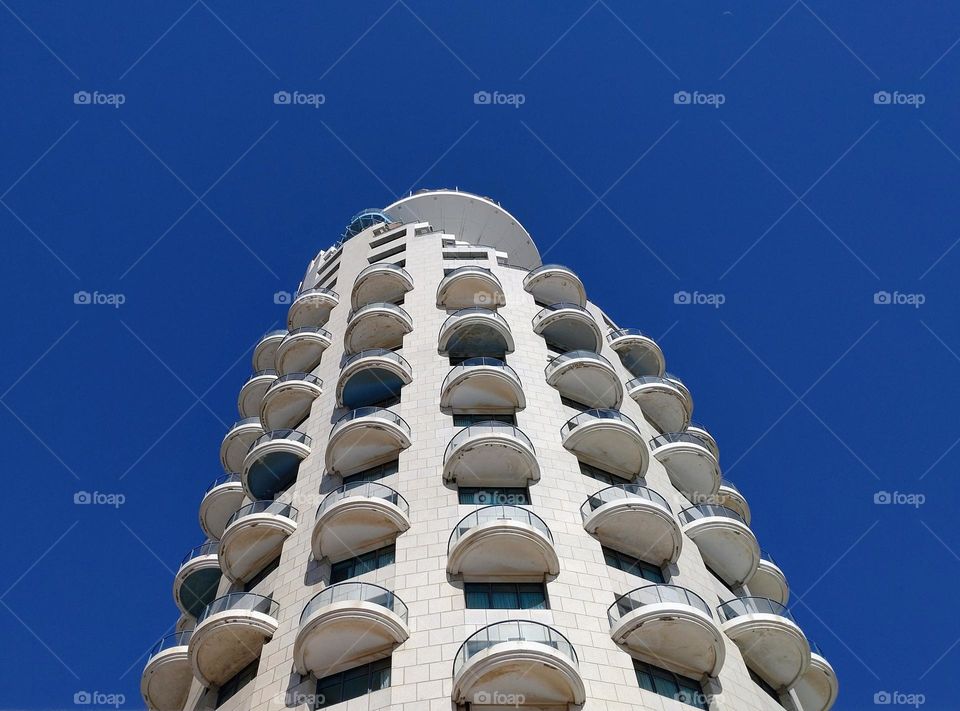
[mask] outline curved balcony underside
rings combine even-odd
[[[609,345],[619,356],[622,364],[634,377],[649,376],[663,377],[665,370],[665,360],[662,350],[653,339],[641,334],[629,334],[611,340]]]
[[[778,691],[784,691],[793,686],[806,672],[810,664],[811,655],[808,641],[798,626],[788,618],[775,614],[756,613],[738,616],[723,623],[722,628],[725,634],[737,645],[749,667]]]
[[[393,399],[399,397],[401,389],[412,381],[412,375],[409,369],[389,358],[373,356],[356,361],[348,365],[341,374],[337,389],[337,401],[339,405],[354,409]]]
[[[730,518],[719,516],[707,516],[695,520],[683,526],[684,533],[693,540],[697,546],[706,565],[729,585],[734,586],[748,583],[758,568],[760,557],[759,545],[753,533],[745,524]]]
[[[389,350],[401,347],[403,343],[403,337],[412,331],[412,322],[401,308],[391,305],[375,306],[371,305],[363,308],[347,325],[344,339],[346,352],[353,353],[378,348],[383,348]]]
[[[572,430],[565,429],[563,435],[563,446],[576,455],[579,460],[631,480],[645,473],[649,462],[649,450],[639,431],[634,426],[618,420],[598,419],[582,422]]]
[[[142,675],[140,688],[142,697],[150,711],[182,711],[194,677],[188,654],[188,648],[185,644],[165,649],[150,658]]]
[[[506,322],[483,314],[476,313],[460,317],[447,324],[441,331],[437,348],[441,354],[455,356],[483,356],[498,357],[514,351],[514,339]]]
[[[322,327],[328,320],[332,309],[339,303],[339,299],[326,290],[308,290],[295,297],[289,308],[287,318],[288,330],[292,331],[298,328],[311,327]]]
[[[718,491],[721,479],[720,467],[716,459],[707,447],[691,441],[677,441],[664,444],[654,449],[654,457],[665,467],[672,482],[677,489],[693,500],[701,500],[705,497],[714,497]]]
[[[540,479],[539,463],[535,452],[521,439],[512,435],[512,428],[497,428],[465,438],[448,456],[444,465],[443,476],[445,480],[456,481],[459,486],[525,486]]]
[[[561,308],[545,315],[542,319],[538,321],[534,329],[537,334],[543,337],[546,342],[566,352],[582,350],[599,352],[602,345],[602,335],[598,326],[592,316],[585,310]]]
[[[398,303],[413,287],[413,283],[409,273],[389,262],[382,265],[376,265],[366,270],[359,275],[352,292],[351,302],[354,310],[371,303]]]
[[[641,606],[622,616],[611,628],[611,636],[616,643],[625,647],[631,652],[650,661],[658,666],[667,666],[681,673],[699,678],[705,675],[715,677],[721,671],[725,658],[724,640],[719,628],[712,619],[696,608],[677,602],[660,602]]]
[[[592,408],[619,409],[623,398],[623,387],[615,370],[604,359],[584,357],[573,357],[564,360],[554,367],[548,366],[547,383],[559,391],[562,396]]]
[[[605,546],[654,564],[667,565],[678,561],[682,546],[682,537],[680,527],[672,514],[661,506],[645,498],[636,496],[616,499],[603,504],[592,511],[584,521],[585,530],[595,536]]]
[[[838,694],[838,682],[836,674],[829,662],[817,653],[812,653],[810,666],[794,687],[796,693],[804,711],[829,711],[836,701]]]
[[[223,575],[233,582],[238,583],[246,582],[259,572],[279,555],[287,538],[295,532],[297,526],[296,522],[285,516],[267,512],[258,512],[235,520],[226,529],[220,542],[219,560]]]
[[[639,405],[647,418],[662,432],[682,432],[690,422],[691,412],[681,390],[669,381],[663,380],[658,382],[632,383],[628,385],[630,397]]]
[[[253,418],[259,416],[260,406],[265,393],[277,378],[277,373],[272,371],[255,374],[243,385],[238,396],[238,410],[242,418]]]
[[[203,620],[194,631],[189,644],[189,655],[195,678],[208,688],[222,685],[260,656],[263,645],[274,635],[278,627],[278,620],[266,613],[248,610],[224,610]]]
[[[283,331],[275,331],[266,335],[256,344],[252,358],[253,370],[257,372],[264,370],[275,368],[275,357],[277,349],[287,333]]]
[[[401,427],[390,421],[374,416],[355,419],[338,427],[332,432],[325,454],[325,463],[328,471],[345,476],[396,459],[400,452],[410,446],[411,442],[408,433]]]
[[[761,557],[757,570],[749,581],[749,588],[751,595],[773,600],[785,606],[788,602],[790,590],[784,573],[775,563]]]
[[[236,423],[226,434],[221,444],[220,455],[221,464],[227,473],[237,473],[241,471],[244,458],[255,440],[263,434],[264,430],[258,417],[251,416],[250,420]]]
[[[478,306],[490,308],[505,305],[505,295],[501,284],[495,276],[486,270],[478,269],[471,269],[455,274],[448,275],[441,283],[438,289],[436,305],[440,308],[451,309],[460,309]]]
[[[202,499],[199,511],[199,518],[201,529],[211,539],[218,540],[222,535],[228,519],[242,506],[246,496],[241,482],[237,479],[225,482],[209,490]]]
[[[310,373],[318,366],[326,349],[331,345],[331,336],[327,331],[320,329],[304,329],[290,334],[280,343],[275,357],[276,369],[280,375],[299,372]]]
[[[323,392],[320,384],[310,379],[280,379],[269,388],[262,399],[259,412],[261,421],[265,431],[292,428],[304,421],[309,415],[313,403]]]
[[[462,535],[451,547],[448,554],[447,571],[450,575],[460,575],[464,580],[507,579],[513,578],[538,579],[558,575],[560,567],[558,556],[552,542],[533,526],[511,519],[500,519],[477,525]]]
[[[495,366],[479,365],[460,369],[455,376],[444,382],[440,403],[441,410],[445,412],[467,412],[501,414],[509,414],[525,408],[526,404],[524,391],[519,380],[504,368]]]
[[[242,475],[243,488],[249,498],[254,501],[259,500],[273,499],[276,495],[285,490],[296,480],[301,462],[310,454],[311,448],[304,443],[288,439],[273,439],[253,447],[245,458]]]
[[[313,554],[319,560],[326,558],[333,563],[380,548],[392,542],[411,527],[409,518],[397,505],[381,497],[373,496],[352,495],[338,501],[321,512],[314,525],[311,543]]]

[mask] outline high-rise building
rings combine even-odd
[[[297,293],[290,297],[286,328],[264,335],[253,350],[253,376],[239,389],[240,420],[227,432],[219,452],[224,471],[199,498],[200,527],[207,540],[184,557],[172,589],[182,617],[151,653],[140,684],[148,707],[162,711],[334,709],[474,710],[510,709],[824,711],[837,699],[837,675],[788,612],[788,580],[750,529],[751,510],[744,495],[721,475],[718,445],[705,427],[692,423],[693,393],[668,371],[660,346],[631,323],[622,328],[589,300],[582,280],[569,267],[542,264],[537,248],[519,221],[489,198],[454,190],[421,191],[386,207],[357,214],[338,242],[311,261]]]

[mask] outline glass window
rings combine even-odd
[[[626,483],[630,483],[630,481],[616,475],[584,463],[580,462],[579,464],[581,472],[584,475],[609,485],[618,485]]]
[[[334,584],[392,564],[395,560],[395,546],[392,545],[332,564],[330,584]]]
[[[393,460],[393,461],[353,474],[343,478],[343,483],[346,484],[357,482],[367,482],[379,480],[398,472],[399,460]]]
[[[368,694],[373,691],[390,688],[391,659],[387,658],[372,663],[344,671],[318,680],[317,685],[317,703],[316,708],[323,708]]]
[[[748,672],[751,679],[766,693],[779,704],[780,704],[779,695],[775,689],[761,677],[748,667]]]
[[[216,707],[219,707],[232,697],[248,683],[256,677],[259,663],[259,657],[239,672],[232,678],[226,682],[218,689],[216,703]]]
[[[520,487],[460,487],[458,490],[459,504],[483,506],[490,505],[531,505],[528,489]]]
[[[277,556],[274,560],[270,562],[259,571],[255,576],[245,583],[243,588],[245,592],[249,592],[256,588],[256,586],[264,580],[268,575],[279,567],[280,560],[280,556]]]
[[[467,609],[548,609],[545,585],[541,583],[464,583],[466,605]]]
[[[513,414],[484,414],[462,413],[453,415],[453,425],[456,427],[466,427],[484,421],[493,421],[502,422],[516,426],[516,416]]]
[[[641,688],[665,697],[674,699],[704,711],[708,711],[709,707],[708,699],[699,682],[638,660],[633,660],[638,684]]]
[[[605,561],[607,565],[640,577],[655,583],[665,583],[665,577],[661,568],[641,560],[612,549],[606,547],[602,547]]]

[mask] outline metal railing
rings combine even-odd
[[[545,272],[555,270],[563,270],[567,272],[575,278],[577,278],[572,269],[564,265],[558,264],[546,264],[530,270],[523,280],[523,287],[526,289],[529,283]]]
[[[409,426],[404,419],[389,409],[373,406],[366,406],[351,411],[345,414],[336,421],[331,431],[330,436],[332,438],[336,432],[348,423],[355,420],[368,417],[387,421],[396,425],[402,429],[409,438],[411,431]]]
[[[519,440],[535,455],[536,451],[532,442],[527,435],[514,425],[494,420],[486,420],[468,426],[462,429],[451,438],[444,453],[443,462],[447,462],[454,451],[471,438],[487,434],[512,437]]]
[[[412,283],[412,277],[405,269],[392,262],[376,262],[368,266],[359,272],[355,280],[354,288],[366,276],[377,271],[390,271],[402,276]]]
[[[233,592],[216,599],[207,606],[197,618],[197,626],[207,618],[217,613],[229,610],[238,610],[262,613],[276,619],[279,612],[279,605],[272,598],[248,592]]]
[[[278,370],[272,369],[262,369],[257,371],[250,375],[247,382],[248,383],[252,381],[257,378],[270,376],[274,377],[278,376]],[[255,418],[244,418],[246,420],[253,419]]]
[[[717,610],[722,620],[728,621],[740,616],[752,614],[770,614],[779,616],[790,620],[796,624],[794,617],[785,605],[767,598],[757,597],[744,597],[734,599],[719,605]]]
[[[538,622],[519,620],[508,620],[489,625],[472,634],[463,642],[454,659],[453,670],[454,675],[474,656],[498,644],[513,642],[530,642],[546,645],[558,651],[578,665],[578,656],[573,646],[565,636],[552,627]]]
[[[451,533],[448,543],[448,553],[459,539],[470,530],[480,525],[501,520],[520,522],[531,526],[543,534],[553,544],[552,534],[545,522],[538,516],[527,509],[516,506],[506,505],[493,505],[480,508],[470,513],[458,522]]]
[[[350,312],[348,316],[348,322],[353,321],[364,313],[370,311],[381,309],[385,309],[393,312],[397,314],[407,321],[412,323],[412,318],[407,311],[397,304],[386,302],[375,302],[366,304],[357,309]]]
[[[462,309],[456,311],[445,320],[442,325],[440,331],[442,333],[455,323],[467,317],[478,314],[495,321],[503,327],[506,331],[510,331],[509,325],[504,318],[492,309],[476,306]]]
[[[626,423],[636,430],[637,426],[633,420],[621,412],[610,409],[589,409],[575,416],[566,422],[561,429],[561,433],[574,430],[578,426],[587,422],[599,419],[617,420]]]
[[[303,297],[314,295],[326,295],[330,296],[339,303],[339,294],[331,289],[320,287],[313,287],[296,293],[294,300],[295,301]]]
[[[407,605],[393,592],[375,584],[363,582],[343,582],[327,587],[316,595],[306,604],[300,618],[300,625],[317,610],[335,603],[348,601],[367,602],[379,605],[393,612],[406,622],[408,618],[408,612]]]
[[[406,373],[412,373],[412,369],[409,363],[404,357],[392,350],[381,348],[375,348],[362,350],[349,356],[341,367],[341,373],[351,364],[364,358],[380,358],[392,361],[399,365]]]
[[[573,360],[582,359],[586,359],[596,361],[604,364],[611,369],[613,368],[608,359],[601,355],[592,351],[586,350],[574,350],[554,357],[545,368],[545,375],[548,379],[562,364]]]
[[[156,642],[149,652],[148,661],[164,650],[180,646],[187,646],[193,633],[193,630],[184,630],[166,635]]]
[[[588,311],[583,307],[576,303],[570,302],[559,302],[545,307],[534,316],[532,320],[532,328],[536,331],[541,322],[556,311],[563,310],[572,310],[592,318]]]
[[[285,517],[296,522],[298,515],[298,511],[293,505],[273,500],[257,500],[240,508],[230,516],[225,526],[226,529],[233,523],[245,517],[256,514],[263,513],[267,513]]]
[[[608,332],[605,339],[610,342],[625,336],[634,336],[652,339],[652,337],[638,329],[634,328],[621,328],[617,329],[613,329]]]
[[[672,513],[671,509],[665,498],[658,493],[647,487],[637,484],[620,484],[607,487],[589,496],[580,507],[582,517],[585,521],[592,512],[604,505],[615,501],[633,498],[642,498],[660,506]]]
[[[285,342],[300,334],[310,333],[318,335],[328,341],[332,341],[332,334],[324,328],[311,326],[304,326],[290,330],[284,340]]]
[[[268,390],[276,389],[281,383],[293,381],[303,381],[317,386],[322,388],[323,380],[311,373],[297,372],[293,372],[279,377],[269,386]]]
[[[687,524],[699,519],[710,517],[723,517],[732,519],[744,524],[746,523],[741,515],[728,507],[714,504],[698,504],[682,510],[679,515],[680,520],[682,524]]]
[[[261,435],[253,442],[248,450],[248,453],[258,446],[269,441],[278,440],[286,440],[303,444],[308,447],[312,447],[312,438],[304,433],[293,429],[286,428],[267,431]]]
[[[231,482],[241,482],[241,478],[239,474],[231,473],[219,476],[211,482],[205,490],[205,494],[220,485]],[[259,422],[259,418],[255,419]]]
[[[208,541],[195,547],[194,547],[184,556],[180,563],[180,567],[182,567],[189,561],[195,558],[205,555],[217,555],[219,548],[219,541]]]
[[[638,588],[618,597],[608,609],[607,616],[611,625],[627,614],[646,605],[661,603],[679,603],[699,610],[712,620],[712,612],[706,602],[697,594],[683,587],[667,584],[654,584],[649,585]]]
[[[695,444],[708,450],[710,449],[706,441],[699,435],[687,432],[673,432],[671,433],[665,433],[651,439],[650,441],[651,449],[656,449],[667,444],[676,443],[684,443]]]
[[[498,368],[504,371],[510,375],[519,383],[521,382],[519,376],[514,369],[501,360],[493,357],[476,357],[474,358],[468,358],[450,370],[442,383],[441,392],[445,391],[449,383],[465,371],[471,368],[484,366]]]
[[[383,499],[395,505],[402,510],[404,514],[409,514],[409,505],[405,498],[392,488],[376,482],[357,481],[345,484],[327,494],[319,506],[315,517],[319,518],[323,512],[339,501],[351,497],[362,497]]]

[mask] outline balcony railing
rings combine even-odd
[[[331,437],[340,429],[348,423],[354,420],[366,417],[372,417],[390,422],[401,428],[406,434],[409,437],[411,431],[409,426],[404,419],[395,413],[388,409],[374,406],[366,406],[354,410],[345,414],[336,421],[331,431]]]
[[[512,642],[532,642],[546,645],[555,649],[577,664],[578,659],[575,649],[565,636],[553,628],[539,622],[516,620],[511,620],[492,624],[479,630],[466,639],[457,652],[453,666],[453,676],[474,656],[497,644]]]
[[[535,315],[532,321],[532,327],[536,330],[539,324],[552,313],[559,310],[564,310],[568,309],[577,311],[588,316],[590,315],[588,311],[577,303],[569,302],[560,302],[545,307]]]
[[[241,482],[240,474],[232,473],[222,475],[213,480],[204,492],[206,493],[219,486],[226,483],[237,482]],[[255,418],[258,423],[260,418]]]
[[[465,371],[473,367],[478,367],[482,366],[498,368],[509,374],[518,382],[520,382],[519,376],[514,369],[501,360],[493,357],[476,357],[466,359],[450,370],[444,380],[441,388],[441,392],[445,391],[449,383]]]
[[[362,582],[345,582],[336,584],[326,588],[312,598],[305,607],[300,618],[300,625],[316,611],[333,603],[352,601],[373,603],[381,606],[393,612],[405,622],[409,619],[407,605],[396,595],[391,591],[378,585]]]
[[[308,333],[316,334],[324,338],[325,340],[332,341],[332,334],[324,328],[311,326],[302,326],[289,331],[285,339],[288,340],[294,336],[299,334]]]
[[[378,262],[368,266],[359,272],[356,278],[355,283],[360,281],[365,276],[376,271],[390,271],[403,276],[409,279],[410,277],[409,273],[403,268],[391,262]]]
[[[228,520],[225,527],[229,527],[234,522],[251,515],[262,513],[267,513],[285,517],[294,521],[297,521],[298,510],[290,504],[285,503],[273,500],[258,500],[244,506],[237,510]]]
[[[653,490],[638,484],[621,484],[605,488],[588,497],[580,509],[582,517],[585,521],[592,512],[604,505],[615,501],[633,498],[642,498],[657,504],[671,513],[671,509],[665,498]]]
[[[312,438],[302,432],[292,429],[279,429],[266,432],[255,440],[247,452],[251,451],[258,446],[270,441],[277,440],[287,440],[303,444],[308,447],[312,447]],[[304,375],[302,374],[290,374],[293,375]]]
[[[651,449],[656,449],[667,444],[676,443],[687,443],[697,445],[709,449],[703,438],[698,435],[687,432],[674,432],[672,433],[664,433],[650,440]]]
[[[494,310],[487,308],[477,306],[461,309],[456,311],[445,320],[440,329],[441,333],[445,331],[452,323],[474,314],[480,314],[495,321],[508,331],[510,330],[509,326],[505,319]]]
[[[681,511],[679,515],[682,524],[687,524],[699,519],[710,517],[723,517],[735,520],[741,523],[745,524],[743,517],[736,512],[726,507],[714,504],[699,504],[687,508]]]
[[[632,428],[637,429],[636,425],[633,420],[621,412],[610,409],[591,409],[583,412],[577,415],[566,422],[561,429],[561,433],[574,430],[580,425],[594,420],[601,419],[615,420],[623,422],[631,426]]]
[[[548,364],[545,369],[546,376],[549,378],[552,373],[564,363],[572,360],[583,359],[588,359],[602,363],[612,368],[608,359],[601,355],[592,351],[586,350],[575,350],[554,357]]]
[[[745,597],[736,599],[720,604],[717,609],[721,619],[728,621],[741,616],[753,614],[769,614],[783,617],[790,620],[796,624],[794,617],[785,605],[770,599],[757,597]]]
[[[368,482],[359,481],[346,484],[326,495],[317,510],[317,519],[326,510],[336,503],[346,498],[355,497],[380,498],[392,503],[402,510],[404,514],[409,514],[409,505],[405,498],[392,488],[376,482]]]
[[[217,555],[219,548],[219,541],[208,541],[193,548],[184,556],[179,566],[182,567],[189,561],[195,558],[206,555]]]
[[[569,267],[559,264],[546,264],[529,271],[523,281],[524,289],[532,281],[538,277],[542,273],[548,271],[560,269],[568,272],[573,276],[573,272]]]
[[[677,603],[686,605],[699,610],[712,620],[712,614],[709,606],[700,596],[685,588],[678,586],[666,584],[652,584],[638,588],[619,597],[608,609],[608,619],[611,625],[615,623],[628,613],[647,605],[662,603]]]
[[[279,604],[271,598],[256,594],[244,592],[235,592],[223,596],[215,600],[207,606],[197,619],[197,626],[207,618],[217,613],[229,610],[260,612],[276,619],[279,612]]]
[[[303,381],[317,386],[322,388],[323,382],[320,378],[310,373],[294,372],[278,377],[270,386],[270,390],[276,389],[281,383],[293,381]],[[285,439],[291,439],[289,436]]]
[[[720,484],[720,488],[727,488],[741,495],[741,493],[737,486],[733,482],[728,479],[722,478]]]
[[[444,463],[448,460],[452,453],[464,442],[474,437],[489,434],[510,436],[520,440],[532,453],[536,453],[533,443],[519,428],[511,424],[494,420],[487,420],[467,426],[455,434],[448,444],[444,454]]]
[[[675,383],[669,378],[656,376],[640,376],[628,381],[626,386],[628,390],[641,385],[648,384],[662,385],[667,384],[677,388]]]
[[[464,517],[453,529],[448,542],[448,553],[459,539],[469,531],[475,527],[495,521],[513,521],[526,524],[534,528],[544,535],[553,544],[553,536],[547,525],[540,517],[528,510],[516,506],[504,505],[493,505],[478,509]]]
[[[411,367],[408,361],[404,357],[392,350],[381,348],[374,348],[360,351],[350,356],[342,365],[341,371],[345,370],[350,364],[361,359],[377,357],[392,361],[399,365],[407,372],[411,372]]]
[[[278,371],[274,369],[262,369],[255,372],[249,377],[248,381],[251,381],[257,378],[267,376],[278,376]],[[260,418],[244,418],[244,420],[258,419]]]
[[[396,304],[385,302],[374,302],[363,306],[350,312],[348,316],[348,322],[352,321],[361,316],[364,312],[371,311],[378,309],[385,309],[397,313],[406,320],[412,322],[412,319],[406,310]]]
[[[265,333],[260,340],[262,341],[275,336],[284,336],[288,333],[286,329],[275,329]]]
[[[620,328],[618,329],[614,329],[608,332],[605,339],[610,342],[625,336],[634,336],[646,338],[652,338],[640,330],[635,328]]]
[[[184,630],[169,634],[160,639],[151,649],[148,658],[153,658],[163,650],[175,647],[188,645],[194,630]]]
[[[779,566],[772,554],[765,550],[761,549],[760,552],[760,556],[761,560],[764,560],[774,565],[775,566],[779,567]]]

